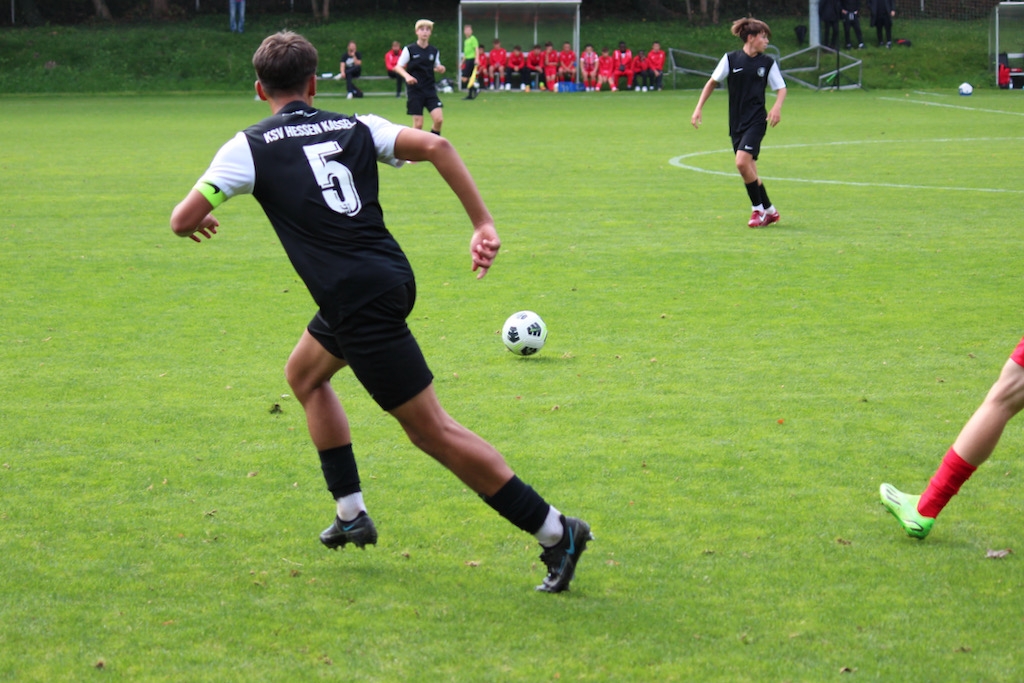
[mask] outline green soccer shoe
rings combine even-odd
[[[920,496],[903,493],[890,484],[884,482],[879,489],[881,501],[886,508],[897,520],[908,535],[918,539],[923,539],[929,534],[936,518],[925,517],[918,512],[917,507]]]

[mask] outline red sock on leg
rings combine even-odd
[[[967,481],[977,468],[963,460],[954,450],[950,448],[925,491],[921,496],[917,506],[919,514],[926,517],[936,518],[953,496],[957,494],[961,486]]]

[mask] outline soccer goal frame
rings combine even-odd
[[[998,66],[1001,60],[1005,59],[1008,67],[1024,68],[1024,2],[1013,2],[999,2],[992,10],[989,35],[989,66],[992,71],[998,85]]]
[[[515,44],[520,44],[524,52],[529,52],[533,45],[551,41],[558,50],[566,40],[571,43],[575,54],[580,55],[580,5],[583,0],[461,0],[458,13],[458,27],[456,37],[456,63],[462,63],[463,27],[467,24],[473,25],[474,33],[484,50],[489,52],[493,39],[501,40],[503,48],[510,52]],[[452,79],[458,81],[461,89],[461,79]]]

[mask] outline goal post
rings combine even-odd
[[[989,35],[989,67],[993,70],[998,84],[998,64],[1004,63],[1011,68],[1024,68],[1024,2],[999,2],[992,10]]]
[[[510,52],[515,45],[520,45],[525,53],[535,44],[542,45],[549,40],[559,51],[563,43],[570,42],[576,55],[580,54],[580,0],[461,0],[459,5],[456,61],[462,61],[463,27],[467,24],[472,25],[474,33],[483,49],[489,52],[494,39],[499,39],[504,49]]]

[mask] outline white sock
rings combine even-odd
[[[360,512],[364,512],[366,509],[361,492],[356,492],[337,499],[337,515],[343,522],[351,522],[358,516]]]
[[[545,547],[551,547],[557,544],[562,538],[564,531],[564,527],[561,521],[561,513],[553,506],[549,505],[549,511],[546,519],[542,526],[534,535],[541,545]]]
[[[759,204],[757,205],[752,207],[753,211],[755,211],[763,213],[765,210],[763,204]]]
[[[778,211],[774,208],[773,204],[765,209],[765,213],[768,214],[774,214]]]

